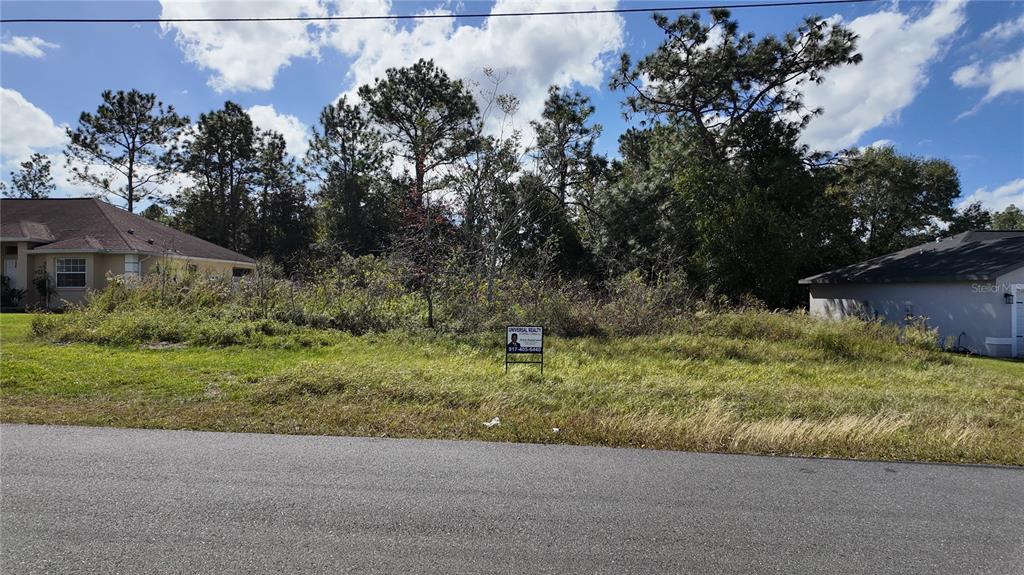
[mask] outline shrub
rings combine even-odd
[[[653,283],[645,282],[639,271],[633,271],[617,278],[611,282],[608,301],[600,309],[600,322],[611,335],[626,336],[644,335],[662,332],[667,328],[671,320],[682,315],[690,302],[690,296],[685,280],[681,275],[659,278]]]
[[[21,289],[17,289],[12,286],[10,278],[5,275],[0,277],[0,305],[5,306],[10,306],[14,307],[20,305],[23,297],[27,291]]]

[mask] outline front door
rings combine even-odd
[[[3,275],[9,278],[10,284],[12,288],[20,289],[22,286],[18,285],[17,278],[17,256],[6,255],[4,256],[3,271]]]

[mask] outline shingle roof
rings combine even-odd
[[[166,254],[250,263],[254,263],[254,259],[140,216],[133,214],[94,198],[71,198],[67,199],[0,199],[0,236],[6,240],[15,238],[40,244],[34,247],[35,252],[78,250],[85,252],[133,252],[162,255]]]
[[[41,223],[29,221],[4,221],[0,220],[0,237],[9,238],[23,238],[28,241],[45,242],[49,242],[55,239],[47,226]]]
[[[937,241],[910,248],[800,280],[799,284],[886,283],[904,283],[962,281],[991,281],[1008,272],[1024,267],[1024,231],[970,231]]]

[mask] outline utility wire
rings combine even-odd
[[[31,23],[187,23],[216,22],[278,22],[295,21],[299,22],[330,21],[403,20],[451,18],[478,18],[610,14],[653,12],[670,12],[726,8],[730,9],[783,7],[838,4],[853,4],[879,1],[877,0],[798,0],[796,1],[756,2],[683,6],[602,9],[588,10],[569,10],[525,12],[473,13],[432,13],[416,15],[347,15],[325,16],[263,17],[189,18],[14,18],[0,19],[0,24]]]

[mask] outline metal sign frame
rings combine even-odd
[[[531,325],[527,326],[516,326],[506,325],[506,332],[505,355],[505,373],[508,374],[509,365],[522,364],[539,364],[541,375],[543,375],[544,367],[544,326]],[[510,353],[508,350],[508,330],[513,327],[538,328],[541,330],[541,350],[539,354],[535,353],[527,352]],[[516,355],[529,355],[533,356],[540,355],[540,361],[510,361],[508,357]]]

